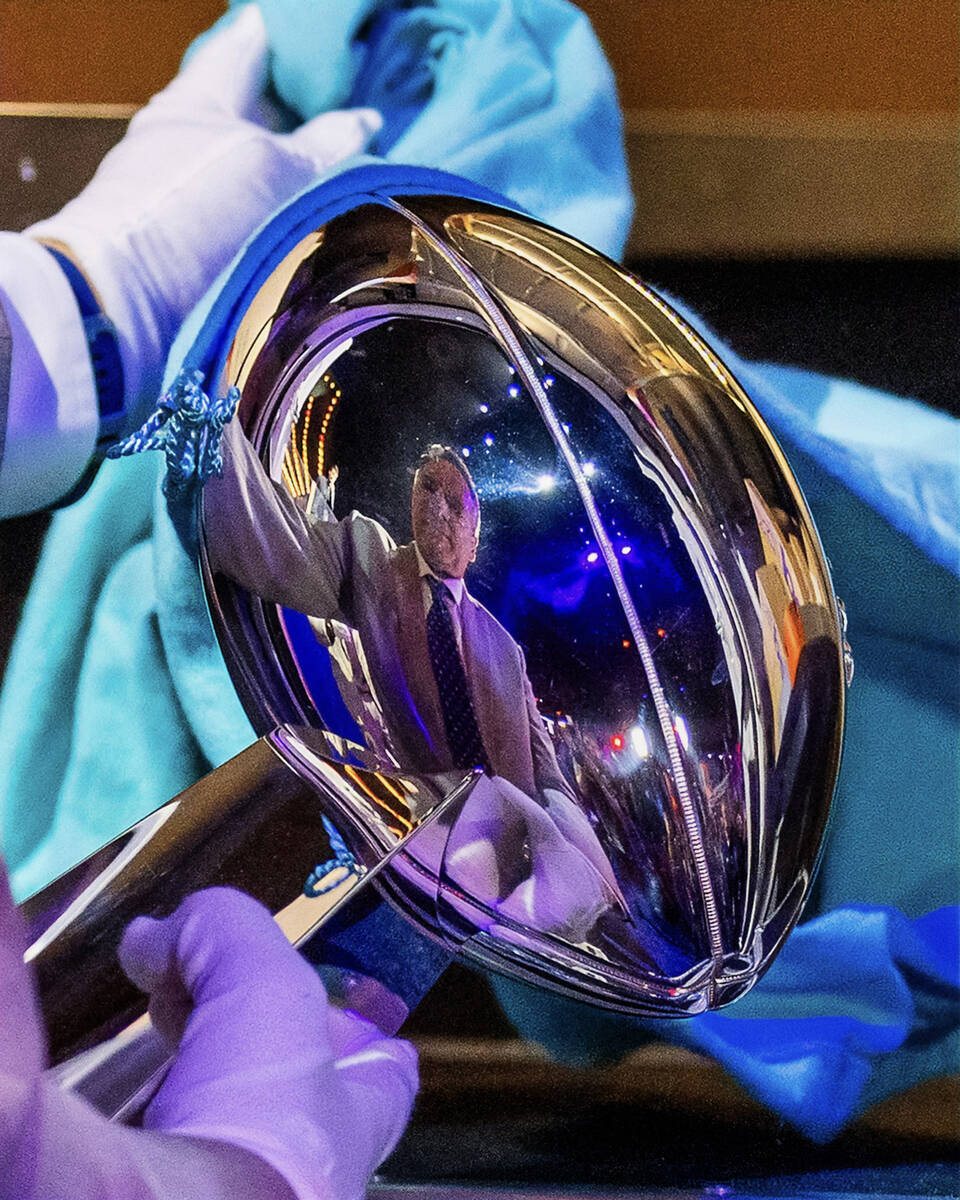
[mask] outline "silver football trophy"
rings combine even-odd
[[[115,948],[129,918],[171,911],[187,892],[210,884],[235,884],[267,903],[293,942],[320,963],[330,930],[347,945],[354,913],[385,905],[395,930],[412,929],[426,945],[614,1011],[664,1017],[693,1015],[735,1001],[759,980],[799,916],[816,869],[840,757],[847,669],[841,613],[814,523],[783,454],[735,377],[671,306],[636,278],[580,242],[505,207],[446,194],[390,195],[366,189],[272,264],[236,324],[209,393],[240,389],[238,413],[223,434],[223,473],[198,492],[200,571],[223,656],[259,741],[25,903],[53,1054],[60,1076],[121,1118],[137,1112],[163,1065],[139,995],[116,966]],[[388,1003],[402,947],[367,934],[363,953],[339,973],[345,1000],[395,1027],[405,1008]]]

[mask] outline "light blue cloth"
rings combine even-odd
[[[827,1141],[868,1105],[931,1076],[957,1070],[960,1039],[958,1024],[958,909],[953,905],[912,921],[894,908],[851,906],[835,910],[795,929],[765,977],[748,995],[729,1008],[686,1020],[636,1022],[556,998],[510,980],[496,980],[495,987],[508,1016],[530,1037],[567,1061],[579,1064],[614,1061],[652,1035],[714,1057],[755,1097],[763,1102],[815,1141]]]
[[[622,123],[612,72],[587,18],[567,0],[440,0],[436,3],[317,0],[259,0],[274,52],[273,83],[283,102],[307,119],[332,107],[363,105],[380,109],[386,122],[372,150],[388,162],[438,167],[499,192],[519,206],[616,258],[623,251],[633,207],[623,146]]]
[[[957,422],[898,398],[787,368],[745,364],[722,350],[783,442],[814,510],[851,620],[850,636],[858,663],[835,821],[817,892],[820,909],[869,903],[879,911],[831,914],[795,933],[767,979],[729,1014],[657,1029],[715,1054],[753,1091],[814,1136],[826,1137],[862,1103],[945,1067],[956,1053],[957,965],[939,952],[942,917],[921,914],[956,901],[957,797]],[[0,705],[0,776],[5,844],[21,896],[249,743],[254,735],[231,690],[205,613],[197,576],[159,498],[159,455],[108,463],[84,500],[55,518],[13,650]],[[607,67],[583,17],[561,0],[448,0],[434,5],[262,0],[276,51],[273,76],[282,98],[306,115],[342,101],[379,104],[387,118],[380,152],[394,162],[418,162],[459,171],[616,256],[630,215],[619,120]],[[212,363],[237,298],[226,301],[234,275],[215,285],[174,348],[168,378],[190,352]],[[577,1022],[577,1053],[629,1044],[643,1034],[635,1026],[586,1012]],[[542,996],[522,1024],[554,1043],[567,1018]],[[245,261],[273,252],[295,206],[257,237]]]

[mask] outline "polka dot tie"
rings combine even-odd
[[[426,619],[427,641],[431,664],[438,689],[446,734],[456,767],[466,769],[479,766],[487,770],[489,763],[480,734],[471,700],[462,658],[458,648],[451,615],[447,603],[449,589],[441,581],[430,575],[425,575],[433,600]]]

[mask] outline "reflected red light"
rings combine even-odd
[[[611,739],[611,748],[615,751],[619,751],[623,749],[624,745],[624,740],[623,736],[619,734],[615,734]]]

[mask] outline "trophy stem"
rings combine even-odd
[[[419,828],[472,790],[474,776],[391,776],[325,757],[299,739],[297,730],[278,729],[260,740],[23,903],[30,943],[26,955],[34,969],[53,1062],[63,1086],[75,1087],[109,1115],[130,1119],[161,1083],[167,1051],[149,1025],[145,998],[124,975],[115,955],[127,923],[139,914],[160,917],[171,913],[189,893],[208,886],[236,886],[268,906],[293,946],[311,941],[310,958],[339,969],[339,975],[327,978],[334,999],[393,1030],[450,957],[422,935],[413,935],[431,948],[419,956],[423,985],[397,982],[396,961],[411,955],[381,940],[402,938],[402,917],[371,918],[378,905],[371,897],[353,917],[343,909]],[[329,945],[315,934],[340,912]]]

